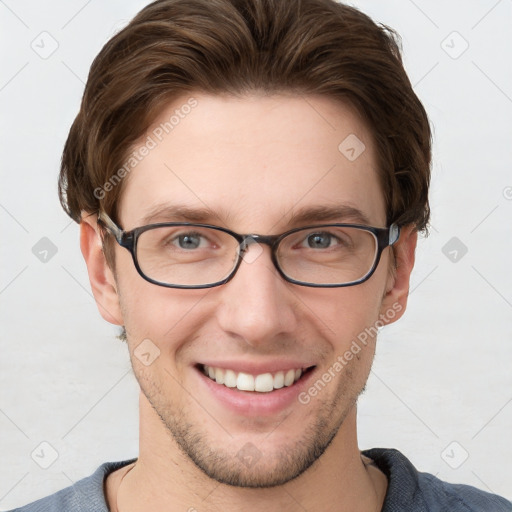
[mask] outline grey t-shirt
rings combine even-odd
[[[361,453],[374,460],[378,467],[388,476],[388,487],[382,512],[512,512],[512,503],[504,498],[480,490],[471,486],[447,483],[428,473],[419,472],[403,454],[396,449],[372,448]],[[101,465],[93,474],[54,494],[17,509],[13,512],[109,512],[106,502],[103,488],[104,480],[108,474],[135,461],[135,459],[118,462],[108,462]]]

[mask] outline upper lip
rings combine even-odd
[[[267,373],[275,373],[279,371],[285,372],[291,369],[305,369],[315,365],[310,362],[295,360],[286,360],[282,359],[263,362],[235,360],[209,360],[201,361],[198,365],[204,365],[216,368],[229,369],[237,372],[241,372],[256,375]]]

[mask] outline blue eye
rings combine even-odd
[[[201,236],[193,233],[188,233],[190,234],[179,235],[177,238],[178,243],[180,248],[185,249],[195,249],[201,246]]]
[[[331,246],[331,242],[336,238],[332,234],[325,232],[320,232],[318,233],[313,233],[309,235],[306,239],[307,241],[308,247],[316,249],[317,248],[322,249],[327,248]]]

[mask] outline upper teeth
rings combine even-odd
[[[273,373],[265,373],[254,376],[243,372],[236,372],[229,369],[225,369],[204,365],[203,368],[204,373],[219,384],[245,391],[267,392],[287,386],[291,385],[301,377],[302,373],[302,369],[291,369],[285,372],[281,371]]]

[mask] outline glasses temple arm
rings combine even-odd
[[[400,235],[400,227],[396,224],[394,223],[390,225],[389,230],[389,238],[388,242],[390,246],[394,244],[399,239]]]
[[[124,232],[117,226],[107,214],[102,211],[98,212],[98,221],[106,227],[109,232],[113,235],[120,244],[123,237]]]

